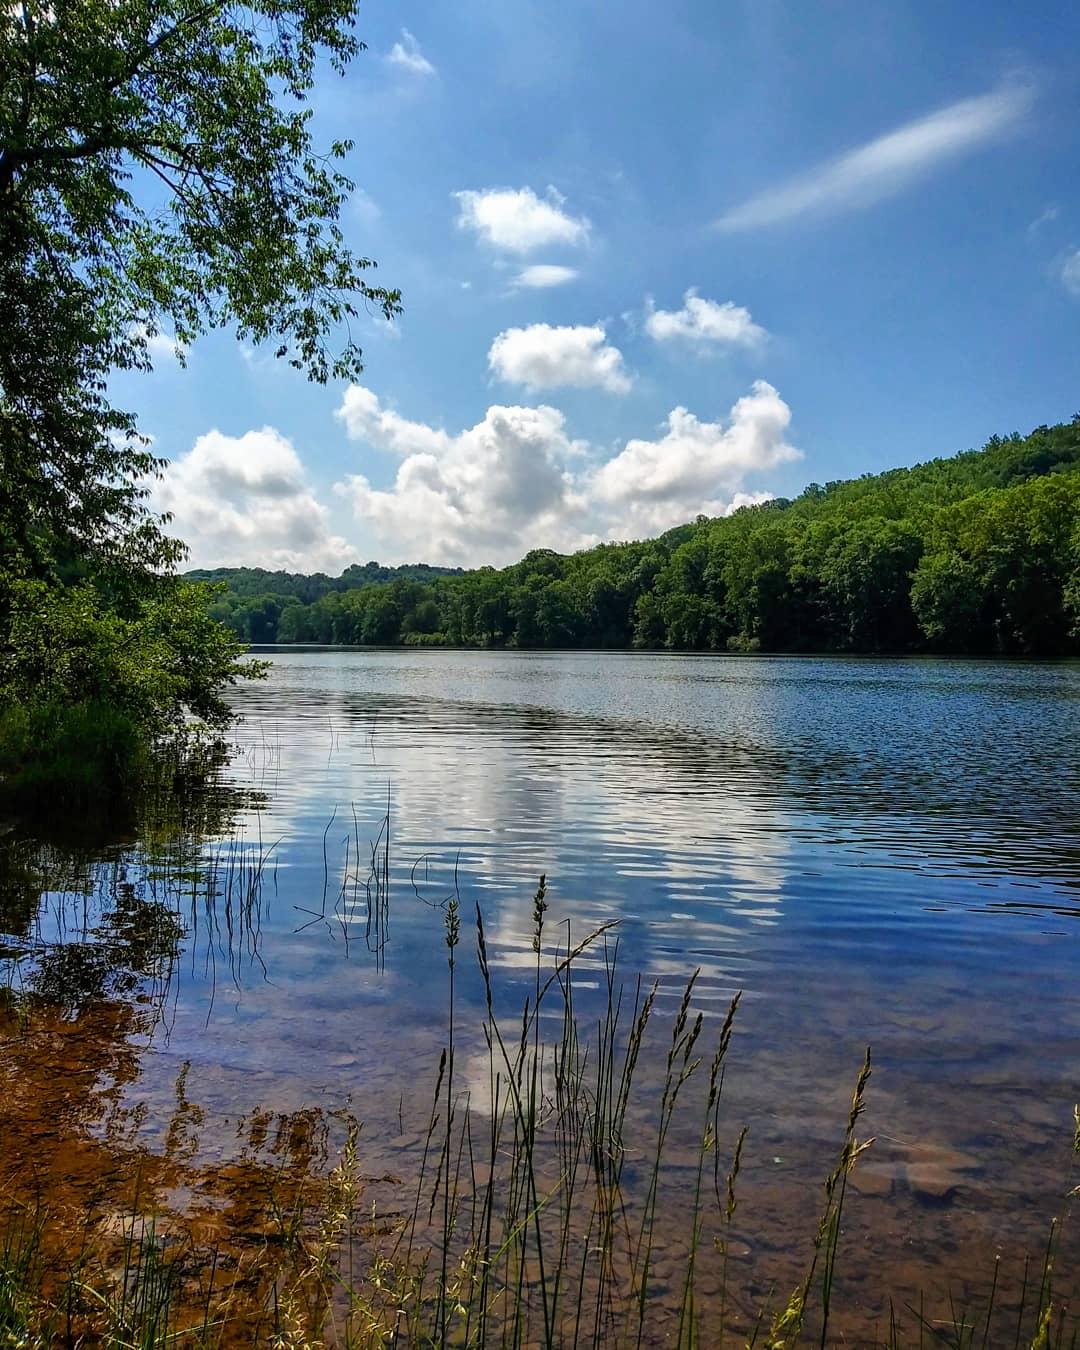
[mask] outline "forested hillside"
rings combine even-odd
[[[370,561],[363,565],[353,564],[335,579],[323,573],[304,574],[269,570],[257,567],[226,567],[214,569],[195,569],[185,573],[185,580],[225,585],[226,589],[210,609],[213,615],[248,642],[273,642],[278,640],[279,617],[283,608],[294,601],[308,607],[328,594],[360,589],[373,584],[397,581],[418,581],[426,584],[441,576],[463,575],[463,569],[420,564],[392,567]]]
[[[245,570],[197,575],[225,579],[229,586],[214,612],[246,640],[356,644],[434,644],[533,647],[627,647],[746,651],[934,652],[1054,655],[1080,652],[1080,414],[1072,422],[990,441],[983,449],[881,474],[809,487],[794,501],[780,499],[717,519],[700,518],[649,541],[601,546],[569,556],[536,549],[511,567],[454,574],[445,569],[355,567],[335,581]]]

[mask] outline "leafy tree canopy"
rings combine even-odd
[[[356,377],[362,361],[349,324],[362,308],[397,314],[398,292],[371,284],[372,261],[349,250],[337,222],[351,184],[341,171],[349,142],[317,147],[306,100],[321,62],[341,73],[362,45],[353,33],[353,0],[258,0],[245,4],[202,0],[18,0],[0,7],[0,691],[9,703],[42,701],[41,663],[48,663],[50,707],[85,700],[122,709],[153,735],[188,710],[221,720],[226,711],[216,691],[239,672],[235,639],[223,644],[207,613],[214,595],[172,576],[183,551],[148,508],[147,481],[161,467],[130,414],[112,405],[107,384],[113,371],[148,368],[151,338],[168,333],[181,348],[211,328],[229,326],[247,340],[265,343],[313,380]]]
[[[269,570],[257,567],[229,567],[187,570],[183,575],[187,580],[226,584],[229,597],[251,597],[270,594],[279,597],[294,597],[307,604],[332,591],[344,591],[368,584],[388,582],[398,579],[429,581],[441,576],[460,575],[464,569],[423,564],[407,564],[399,566],[384,566],[372,560],[362,565],[354,564],[346,568],[339,578],[332,578],[323,573],[303,574]]]
[[[167,0],[19,0],[0,9],[0,358],[0,435],[4,449],[0,541],[40,569],[56,546],[123,565],[169,566],[179,556],[145,516],[142,480],[156,465],[129,416],[110,407],[104,387],[110,371],[148,366],[148,338],[166,331],[185,344],[210,328],[231,324],[242,338],[273,343],[277,353],[316,380],[354,377],[361,369],[358,345],[340,332],[362,305],[397,313],[398,292],[370,284],[371,261],[347,249],[336,221],[351,184],[339,169],[350,143],[336,142],[322,154],[313,143],[306,97],[321,59],[340,72],[362,46],[353,34],[353,0],[270,0],[247,5]]]

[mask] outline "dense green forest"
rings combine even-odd
[[[338,577],[332,578],[323,573],[303,574],[252,567],[232,567],[190,570],[185,575],[185,581],[226,587],[225,593],[210,607],[212,614],[246,642],[276,642],[281,611],[289,604],[311,605],[329,594],[356,590],[370,585],[406,581],[429,583],[440,577],[463,575],[463,569],[420,564],[392,567],[370,561],[363,565],[353,564]]]
[[[649,541],[602,545],[567,557],[540,548],[510,567],[437,575],[420,568],[352,568],[337,580],[240,569],[196,575],[227,581],[212,612],[248,641],[538,647],[629,647],[743,651],[936,652],[1056,655],[1080,651],[1080,414],[1072,422],[990,441],[983,449],[880,474],[808,487],[796,500],[779,499],[716,519],[700,518]]]

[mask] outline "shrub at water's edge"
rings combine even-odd
[[[232,715],[221,691],[232,682],[262,674],[262,665],[241,662],[242,644],[208,614],[214,589],[166,578],[152,583],[138,598],[122,606],[111,603],[89,582],[59,588],[40,581],[16,581],[8,586],[7,642],[0,656],[0,793],[8,802],[33,806],[47,799],[82,805],[139,784],[160,747],[188,744],[196,732],[218,734]]]
[[[133,778],[141,782],[145,768],[147,747],[138,725],[127,713],[99,701],[66,706],[62,703],[38,702],[11,706],[0,715],[0,799],[9,802],[16,797],[27,806],[40,805],[51,799],[68,804],[88,804],[95,796]]]

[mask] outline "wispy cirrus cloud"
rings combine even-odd
[[[538,289],[548,289],[567,284],[577,279],[579,275],[578,269],[567,266],[551,264],[533,264],[520,271],[514,279],[513,286],[517,288]]]
[[[1060,277],[1063,285],[1073,295],[1080,299],[1080,248],[1066,255],[1060,266]]]
[[[1041,232],[1045,227],[1054,223],[1060,215],[1060,209],[1054,204],[1047,206],[1039,215],[1028,224],[1027,231],[1029,238],[1033,238]]]
[[[387,62],[415,75],[422,76],[433,76],[436,72],[435,67],[422,52],[415,36],[406,28],[402,28],[400,40],[394,44],[386,58]]]
[[[1035,91],[1028,85],[1014,82],[982,95],[962,100],[902,126],[753,197],[724,213],[714,224],[727,233],[776,225],[804,215],[834,213],[867,207],[897,193],[938,166],[997,139],[1019,123],[1032,105]]]

